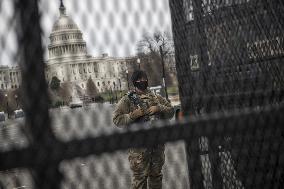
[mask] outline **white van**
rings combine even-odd
[[[5,113],[4,112],[0,112],[0,122],[5,121]]]
[[[24,117],[24,113],[22,109],[18,109],[20,110],[16,110],[14,111],[15,119]]]
[[[72,98],[74,99],[70,102],[69,106],[70,108],[74,108],[83,107],[83,101],[80,100],[80,98]]]
[[[162,86],[160,85],[158,86],[154,86],[149,88],[153,93],[157,95],[157,94],[160,95],[161,95]]]

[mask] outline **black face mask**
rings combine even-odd
[[[148,85],[148,81],[139,81],[141,82],[136,82],[135,81],[134,86],[138,88],[138,89],[143,91],[147,89]]]

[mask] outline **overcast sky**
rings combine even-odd
[[[156,31],[171,31],[171,24],[168,0],[64,0],[67,14],[73,19],[83,33],[83,37],[87,43],[88,53],[93,56],[99,56],[103,53],[107,53],[112,56],[121,57],[135,55],[137,43],[145,32],[152,33]],[[8,20],[13,14],[12,0],[0,0],[0,21],[1,25],[0,30],[1,43],[0,50],[0,65],[12,65],[11,55],[16,52],[17,47],[15,37],[13,30],[13,24]],[[42,11],[42,18],[41,23],[43,31],[43,43],[46,48],[50,41],[48,38],[52,29],[53,24],[59,16],[59,0],[40,0],[40,8]],[[6,44],[3,46],[3,41]]]

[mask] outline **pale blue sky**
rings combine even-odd
[[[171,31],[171,24],[168,0],[64,0],[67,14],[75,21],[83,33],[83,36],[86,41],[89,54],[93,56],[99,56],[103,53],[108,53],[112,56],[116,56],[121,57],[135,55],[137,43],[145,32],[152,33],[156,31]],[[12,0],[2,0],[1,2],[0,17],[0,22],[5,27],[0,27],[0,39],[3,40],[3,35],[8,30],[8,34],[5,38],[6,44],[1,53],[0,51],[0,65],[11,65],[11,53],[15,52],[17,48],[14,32],[11,32],[13,27],[7,20],[13,13],[13,8],[11,5]],[[43,42],[46,48],[49,43],[48,37],[51,31],[53,24],[59,16],[59,0],[40,0],[40,7],[42,11],[42,19],[41,23],[43,31]]]

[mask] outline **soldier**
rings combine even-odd
[[[131,91],[120,100],[113,114],[113,121],[115,125],[119,127],[124,128],[128,126],[133,123],[144,122],[143,126],[150,125],[149,122],[154,119],[168,119],[172,118],[174,114],[174,110],[170,103],[165,99],[159,95],[156,95],[149,90],[148,89],[148,81],[146,73],[144,71],[138,70],[133,73],[131,79],[135,88],[133,91]],[[164,151],[165,149],[164,145],[157,145],[153,148],[142,148],[138,149],[134,148],[130,149],[128,153],[129,157],[128,157],[133,175],[132,182],[132,189],[147,189],[147,182],[149,189],[162,189],[162,166],[164,165],[165,159]]]

